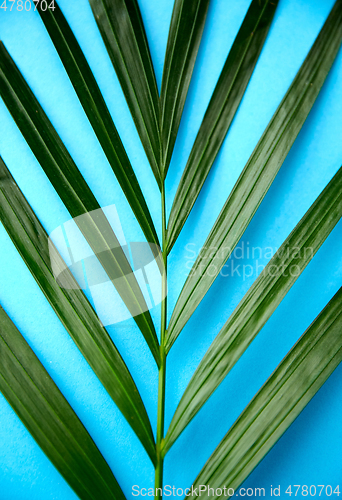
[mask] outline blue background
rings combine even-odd
[[[265,45],[236,117],[199,198],[170,257],[169,276],[169,312],[174,305],[188,272],[187,266],[192,254],[189,250],[199,250],[245,163],[300,66],[333,5],[333,0],[281,0]],[[86,427],[111,467],[128,498],[133,484],[143,487],[153,487],[154,471],[140,444],[55,315],[3,229],[0,225],[0,303],[21,331]],[[340,222],[234,369],[184,432],[167,456],[165,464],[165,483],[184,488],[190,485],[205,462],[247,403],[295,342],[341,285],[342,269],[342,226]],[[102,206],[115,204],[128,241],[138,241],[142,235],[81,107],[60,61],[37,13],[11,11],[0,11],[0,36],[32,88]],[[340,166],[342,158],[342,55],[340,51],[315,105],[277,177],[243,237],[244,245],[278,248]],[[288,484],[340,484],[342,493],[342,370],[340,366],[291,427],[245,482],[244,487],[265,487],[268,497],[270,486],[281,486],[282,498]],[[167,181],[167,205],[169,209],[194,139],[228,52],[249,5],[249,0],[212,0],[202,41]],[[161,219],[159,193],[119,85],[86,0],[60,0],[60,4],[84,51],[103,93],[139,180],[159,232]],[[4,500],[71,500],[77,497],[41,451],[4,398],[0,394],[0,498]],[[255,278],[255,274],[247,279],[219,277],[183,331],[168,358],[166,420],[167,425],[192,374],[213,339]],[[18,130],[4,104],[0,101],[0,153],[48,232],[69,219],[69,215]],[[132,320],[108,328],[135,379],[155,429],[156,424],[157,372],[149,352]],[[139,0],[154,63],[159,88],[173,2],[169,0]],[[159,324],[158,309],[152,311],[153,319]]]

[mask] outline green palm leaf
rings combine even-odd
[[[214,489],[223,487],[237,489],[258,463],[272,447],[305,407],[342,360],[342,287],[340,289],[298,341],[245,409],[209,459],[196,479],[194,487],[201,485],[210,484]],[[201,498],[209,498],[206,493],[202,493]],[[216,494],[210,498],[220,498]]]
[[[155,498],[162,499],[165,455],[191,420],[195,416],[258,334],[342,216],[342,167],[322,192],[248,291],[226,322],[199,364],[182,397],[165,437],[166,389],[168,354],[179,334],[209,289],[240,239],[264,198],[310,111],[332,65],[342,41],[342,0],[337,0],[319,35],[232,190],[194,265],[179,297],[167,328],[168,307],[167,286],[178,278],[167,279],[168,257],[202,189],[236,113],[261,51],[279,0],[252,0],[227,58],[194,143],[174,199],[167,226],[167,191],[165,183],[206,20],[210,0],[174,0],[164,64],[160,98],[138,0],[88,0],[161,193],[162,251],[158,252],[158,238],[146,201],[93,73],[63,13],[55,3],[42,0],[35,6],[56,49],[82,106],[112,169],[148,241],[155,247],[155,257],[162,273],[160,344],[143,294],[124,251],[90,188],[4,45],[0,41],[0,93],[15,122],[57,193],[102,265],[105,277],[112,281],[141,331],[158,366],[158,388],[155,438],[144,404],[129,370],[91,305],[55,247],[0,157],[0,220],[20,255],[59,319],[141,442],[155,469]],[[237,488],[291,423],[342,359],[341,320],[342,292],[341,288],[239,417],[201,471],[193,486],[208,484],[213,488]],[[0,306],[0,389],[38,443],[81,499],[124,498],[119,485],[95,444],[22,336]],[[156,304],[157,291],[145,263],[141,267],[147,291]],[[2,2],[0,12],[9,14],[19,6],[19,2]],[[124,338],[136,350],[133,338]],[[49,40],[43,29],[41,40]],[[127,443],[119,443],[126,454]],[[24,1],[23,10],[31,3]],[[23,54],[18,48],[18,61]]]
[[[274,15],[278,1],[264,0],[253,0],[243,22],[230,51],[205,114],[177,190],[172,206],[168,223],[168,253],[171,250],[197,198],[218,153],[243,96],[261,51]]]
[[[342,166],[333,178],[300,221],[256,280],[225,324],[202,359],[181,399],[172,420],[163,445],[164,454],[170,448],[176,439],[222,381],[270,317],[342,216]]]
[[[159,346],[153,323],[144,298],[125,255],[110,225],[102,211],[96,199],[68,152],[60,138],[4,46],[0,42],[0,94],[37,159],[68,210],[71,216],[75,217],[80,229],[104,268],[107,274],[113,281],[121,297],[134,317],[135,321],[143,334],[157,363],[159,363]],[[80,219],[76,216],[96,210],[96,218],[89,214]]]
[[[0,305],[0,390],[38,444],[64,478],[82,500],[96,500],[100,498],[117,500],[126,498],[103,457],[83,425],[36,356]]]
[[[161,153],[159,126],[159,99],[156,81],[147,39],[138,4],[136,0],[89,0],[95,19],[119,80],[145,151],[158,184],[161,189],[160,157]]]
[[[204,296],[209,289],[238,242],[267,192],[300,130],[321,88],[335,58],[342,41],[342,0],[337,0],[329,16],[308,55],[258,143],[228,198],[204,245],[204,250],[197,259],[184,286],[174,309],[168,329],[167,349],[168,351]],[[210,268],[210,273],[206,272]]]
[[[16,247],[44,294],[68,332],[98,377],[141,441],[153,462],[155,462],[155,444],[150,422],[145,408],[135,384],[125,364],[107,332],[101,325],[93,309],[82,291],[78,289],[75,280],[67,268],[64,272],[63,281],[70,284],[70,288],[62,288],[57,284],[51,269],[48,240],[48,236],[2,160],[0,157],[0,219]],[[53,257],[59,269],[65,268],[61,264],[62,259],[55,248]]]
[[[42,11],[42,5],[37,6],[39,13],[62,61],[87,116],[126,197],[145,235],[147,241],[159,245],[157,234],[147,205],[134,172],[105,102],[94,76],[82,51],[68,23],[56,2],[54,11],[47,9]]]
[[[174,4],[164,64],[161,93],[161,133],[163,148],[163,162],[164,176],[166,176],[173,150],[191,78],[204,27],[210,0],[176,0]]]

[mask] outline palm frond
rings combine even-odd
[[[38,5],[38,11],[61,59],[81,103],[117,179],[141,227],[148,242],[159,245],[158,237],[148,208],[144,197],[130,162],[110,114],[94,76],[86,59],[67,21],[56,1],[54,11],[47,9],[42,11],[42,4]]]
[[[160,169],[161,151],[159,120],[159,99],[156,81],[147,39],[138,4],[136,0],[90,0],[91,7],[105,45],[118,77],[142,143],[159,187],[161,188],[161,173]]]
[[[162,164],[164,177],[166,176],[170,162],[191,78],[203,31],[210,0],[175,0],[170,27],[163,71],[161,94],[161,134],[163,150],[163,157]]]
[[[76,282],[69,269],[61,264],[62,259],[55,248],[53,254],[54,264],[60,269],[64,269],[63,280],[64,285],[69,284],[61,289],[52,272],[50,261],[51,255],[47,234],[0,157],[0,219],[13,242],[45,296],[70,335],[96,374],[143,444],[152,461],[155,462],[155,444],[150,422],[147,413],[136,386],[125,364],[107,332],[101,325],[92,307]]]
[[[67,332],[119,410],[114,419],[112,401],[108,412],[100,405],[100,414],[106,427],[106,452],[119,457],[112,471],[73,410],[74,396],[67,402],[29,346],[31,331],[20,333],[0,305],[0,389],[43,451],[82,500],[136,496],[129,486],[151,480],[149,467],[154,467],[155,487],[152,495],[161,500],[165,470],[183,443],[178,438],[195,416],[194,427],[200,422],[200,433],[207,433],[206,422],[200,420],[221,392],[213,394],[234,366],[237,373],[263,335],[250,345],[262,329],[271,330],[286,301],[279,305],[314,256],[307,272],[311,272],[335,236],[337,227],[316,258],[316,253],[342,216],[342,167],[314,201],[322,186],[313,184],[315,191],[290,222],[272,242],[277,245],[287,238],[258,277],[231,295],[232,280],[217,280],[209,295],[205,296],[239,242],[268,209],[276,228],[278,212],[270,210],[271,193],[263,200],[274,180],[285,175],[293,181],[292,171],[278,173],[314,103],[334,61],[342,42],[342,0],[337,0],[310,51],[304,35],[301,56],[293,59],[295,67],[304,61],[282,100],[286,88],[284,84],[276,102],[256,107],[258,116],[249,116],[254,127],[281,102],[268,125],[255,148],[230,194],[227,185],[212,191],[216,213],[226,201],[178,297],[167,296],[167,287],[182,286],[185,267],[178,261],[189,238],[184,234],[206,195],[214,173],[212,169],[223,146],[234,157],[234,136],[251,97],[259,99],[252,86],[261,84],[273,94],[264,65],[277,56],[277,33],[287,6],[277,8],[278,0],[250,0],[248,11],[240,1],[228,5],[202,0],[174,0],[158,21],[152,0],[87,0],[72,2],[38,2],[23,2],[23,14],[35,24],[38,43],[33,48],[54,58],[63,78],[68,74],[65,91],[75,100],[75,91],[86,117],[87,138],[95,139],[88,120],[101,147],[117,181],[109,174],[125,204],[115,234],[109,220],[51,122],[64,134],[45,96],[56,81],[36,81],[22,56],[36,43],[30,32],[22,36],[5,25],[4,37],[9,53],[0,41],[0,94],[14,121],[5,113],[4,122],[27,152],[27,157],[0,141],[12,175],[0,156],[0,219],[6,246],[12,242],[12,254],[1,259],[5,275],[19,279],[10,259],[21,257],[39,287],[26,275],[49,317],[38,316],[39,325],[49,329],[51,318]],[[189,482],[200,472],[193,486],[236,489],[276,442],[341,361],[341,288],[258,392],[259,387],[273,370],[267,370],[238,411],[239,402],[228,410],[236,413],[228,425],[226,412],[210,412],[209,433],[216,418],[222,421],[213,435],[219,445],[210,458],[198,448],[198,436],[187,442],[190,455],[177,455]],[[94,292],[81,262],[76,259],[65,237],[72,265],[68,268],[44,228],[53,229],[61,222],[59,216],[51,223],[54,209],[68,211],[88,250],[95,254],[104,280],[112,281],[133,320],[106,330],[81,288]],[[93,74],[96,43],[106,69],[114,66],[122,91],[117,88],[119,101],[125,98],[137,130],[132,130],[134,142],[138,134],[160,191],[160,215],[148,196],[156,190],[154,182],[142,190],[134,173],[138,159],[131,155],[131,163],[100,89],[111,92],[117,83],[97,66],[98,82]],[[209,348],[201,360],[195,350],[188,365],[171,348],[191,316],[195,343],[202,340]],[[128,261],[136,243],[130,240],[138,226],[128,229],[125,223],[137,220],[154,254],[148,262]],[[41,190],[31,172],[25,180],[26,158],[38,171],[56,202],[36,202]],[[203,80],[191,84],[199,48],[203,41],[214,49],[201,54],[214,60],[200,70]],[[171,156],[186,166],[174,199],[169,199],[172,181]],[[210,42],[217,21],[226,32],[230,44],[237,32],[230,52]],[[319,309],[305,301],[306,321],[297,333],[301,333],[332,295],[326,287]],[[155,43],[153,57],[161,63],[165,44],[164,68],[156,68],[162,80],[159,97],[148,41]],[[327,183],[342,162],[325,156],[318,164],[330,171],[323,182]],[[189,144],[177,139],[188,111],[197,117],[189,124]],[[171,20],[168,35],[161,39],[151,31],[153,23],[164,24],[167,15]],[[21,296],[13,306],[11,291],[0,300],[10,316],[21,306]],[[1,3],[0,26],[21,2]],[[58,99],[58,116],[73,124],[69,111]],[[327,272],[337,290],[336,262],[330,259]],[[193,240],[202,244],[209,228],[206,222]],[[183,381],[175,383],[177,366],[182,370],[185,392],[178,394]],[[156,220],[161,218],[161,250],[151,212]],[[199,226],[211,211],[210,199],[204,201],[207,212],[198,216]],[[221,307],[230,311],[230,316],[211,301],[219,288]],[[223,439],[224,435],[254,392],[258,391]],[[275,353],[280,359],[299,336],[295,336],[281,356],[278,341]],[[77,282],[72,273],[78,266],[84,281]],[[212,14],[223,7],[226,23]],[[231,159],[224,173],[235,175]],[[160,304],[160,311],[149,311],[147,304]],[[174,414],[165,436],[167,413]],[[203,86],[204,92],[194,104],[191,100]],[[159,342],[154,325],[160,313]],[[152,278],[150,272],[158,266],[162,274]],[[104,186],[103,196],[110,200],[113,194]],[[84,19],[93,34],[82,32]],[[93,299],[99,314],[106,308]],[[94,181],[91,162],[86,176]],[[126,249],[118,244],[130,235]],[[117,125],[123,126],[114,103]],[[169,398],[169,383],[177,393]],[[34,3],[37,13],[25,11]],[[98,288],[106,300],[106,286]],[[68,366],[63,380],[69,385]],[[165,456],[177,439],[177,444],[165,460]],[[117,304],[113,303],[110,312],[115,316]],[[145,366],[144,351],[152,364]],[[261,365],[269,354],[261,352]],[[306,272],[294,289],[305,282]],[[173,299],[177,306],[167,314]],[[248,92],[236,117],[247,86]],[[213,498],[201,488],[201,496]],[[299,317],[293,312],[289,324]],[[300,148],[305,129],[296,145]],[[263,55],[253,75],[261,50]],[[147,373],[152,383],[143,383]],[[89,156],[92,149],[82,143]],[[158,368],[158,385],[153,381]],[[136,330],[137,324],[147,344]],[[135,340],[142,341],[141,352]],[[181,400],[175,411],[174,400]],[[294,335],[289,326],[285,334]],[[311,206],[296,226],[297,220]]]
[[[164,441],[164,454],[168,450],[189,422],[193,418],[229,372],[267,321],[338,222],[342,213],[342,166],[279,249],[253,284],[221,330],[202,359],[197,369],[184,393],[175,413]]]
[[[45,453],[79,497],[85,500],[95,500],[100,497],[116,500],[125,498],[124,494],[103,457],[88,433],[45,369],[1,306],[0,307],[0,389],[8,401],[39,445]]]
[[[114,283],[121,297],[132,314],[146,341],[157,363],[159,363],[159,352],[158,341],[153,323],[144,298],[127,259],[114,232],[99,205],[94,195],[87,184],[50,121],[24,79],[4,45],[0,41],[0,94],[44,171],[71,215],[75,220],[102,265],[108,276]],[[96,219],[90,214],[96,210]],[[88,214],[83,218],[77,218],[82,214]]]
[[[200,254],[193,267],[178,299],[170,320],[166,345],[168,351],[207,292],[240,239],[266,194],[305,121],[330,69],[342,42],[342,1],[338,0],[335,4],[314,44],[286,94],[254,150],[219,215],[204,245],[205,251]],[[210,267],[214,272],[206,272]]]
[[[215,490],[222,487],[237,489],[240,485],[296,418],[309,402],[342,360],[341,330],[342,326],[342,288],[339,290],[290,351],[243,412],[209,459],[196,479],[194,487],[209,484]],[[220,495],[208,495],[204,491],[203,498],[219,498]]]
[[[201,190],[232,122],[257,62],[273,18],[278,2],[253,0],[242,24],[227,58],[202,122],[177,190],[172,206],[168,223],[168,253],[172,249]]]

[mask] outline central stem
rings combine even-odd
[[[165,185],[163,181],[161,193],[162,209],[162,254],[164,266],[164,271],[162,275],[162,296],[163,298],[161,306],[161,325],[160,348],[160,366],[159,371],[158,394],[157,432],[156,441],[157,462],[155,472],[155,497],[158,499],[162,499],[163,481],[163,459],[161,447],[164,434],[165,393],[166,363],[165,342],[166,326],[167,304],[167,259],[166,236],[166,217],[165,194]]]

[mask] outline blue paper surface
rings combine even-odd
[[[320,30],[333,4],[333,0],[280,0],[267,40],[235,119],[195,206],[170,256],[169,273],[169,313],[173,308],[194,258],[202,246],[230,191]],[[132,498],[132,486],[153,487],[154,471],[140,443],[74,344],[44,297],[4,230],[0,224],[0,303],[15,323],[83,422],[110,466],[128,498]],[[342,226],[340,222],[239,362],[174,445],[165,460],[165,483],[180,488],[188,487],[236,418],[292,346],[338,289],[342,281]],[[127,241],[143,241],[143,235],[100,147],[56,52],[37,13],[14,9],[0,10],[0,36],[39,100],[101,205],[115,204]],[[262,265],[269,260],[266,249],[276,250],[342,164],[342,53],[341,49],[312,110],[283,166],[238,246],[263,249]],[[280,486],[283,499],[288,485],[339,485],[342,494],[342,370],[340,366],[289,429],[246,481],[244,487],[264,487],[268,498],[271,486]],[[168,212],[189,153],[223,64],[248,7],[250,0],[212,0],[167,180],[167,206]],[[160,195],[120,87],[86,0],[60,0],[60,5],[78,39],[100,86],[142,188],[159,234],[161,225]],[[253,275],[218,278],[184,329],[168,357],[167,376],[166,427],[196,367],[217,333],[256,277],[255,261],[245,256],[243,263],[253,265]],[[77,497],[39,448],[4,398],[0,395],[0,499],[5,500],[71,500]],[[71,218],[20,133],[4,104],[0,100],[0,153],[33,208],[49,233]],[[152,357],[133,320],[107,327],[135,380],[155,430],[158,374]],[[169,0],[139,0],[159,87],[173,2]],[[156,308],[151,311],[155,324],[159,325],[160,311]]]

